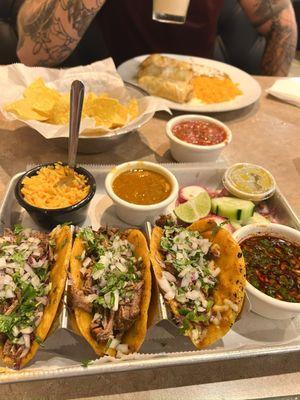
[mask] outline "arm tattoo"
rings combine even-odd
[[[297,39],[297,31],[292,6],[290,0],[240,0],[241,5],[244,6],[247,13],[252,23],[258,30],[262,34],[266,37],[266,46],[261,65],[262,71],[265,75],[282,76],[287,75],[291,63],[295,54],[296,43]]]
[[[95,7],[91,8],[86,7],[83,2],[74,2],[74,0],[60,0],[61,8],[68,13],[68,20],[72,25],[73,29],[78,32],[78,37],[82,37],[87,27],[95,15],[95,14],[104,2],[100,0],[97,0]]]
[[[69,56],[76,46],[82,37],[96,13],[103,4],[105,0],[95,0],[95,7],[86,7],[83,0],[44,0],[42,5],[37,7],[32,11],[28,9],[24,15],[20,16],[19,25],[20,27],[18,49],[20,49],[24,46],[26,38],[30,38],[32,45],[32,53],[36,60],[35,65],[42,65],[46,66],[59,64]],[[60,6],[62,13],[57,13]],[[66,14],[64,20],[60,15]],[[64,21],[67,21],[68,27]]]
[[[261,65],[263,73],[267,75],[276,76],[285,76],[288,74],[290,66],[295,55],[296,39],[296,35],[292,28],[288,26],[283,26],[278,20],[274,20],[269,34],[268,36],[266,48],[264,54]]]
[[[289,6],[290,2],[287,0],[276,0],[259,0],[261,1],[256,1],[256,8],[254,14],[256,18],[256,21],[252,24],[256,27],[259,27],[265,23],[271,20],[271,21],[277,18],[280,13]]]

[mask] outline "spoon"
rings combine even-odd
[[[79,131],[80,127],[81,118],[84,96],[84,84],[80,81],[76,80],[72,82],[70,96],[70,107],[69,128],[68,151],[68,165],[70,169],[70,173],[66,176],[61,179],[58,183],[59,186],[67,185],[71,183],[74,177],[74,169],[76,165],[76,158],[78,146]]]
[[[83,104],[84,94],[84,84],[80,81],[76,80],[73,81],[71,86],[70,101],[70,108],[69,129],[68,152],[68,164],[70,168],[74,169],[76,165],[76,158],[78,146],[79,131],[80,127],[81,117]]]

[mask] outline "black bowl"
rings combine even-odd
[[[54,209],[45,209],[34,206],[26,202],[21,192],[22,186],[22,182],[25,177],[30,177],[36,174],[39,169],[46,166],[52,165],[55,163],[47,163],[45,164],[41,164],[29,170],[20,177],[15,187],[15,196],[18,202],[30,215],[35,222],[47,229],[51,229],[57,225],[69,222],[75,225],[81,224],[85,219],[87,215],[88,206],[96,191],[96,182],[93,176],[85,169],[81,167],[75,167],[76,172],[83,175],[87,178],[87,182],[90,187],[90,191],[86,197],[73,205],[64,208]],[[61,165],[68,165],[64,163]]]

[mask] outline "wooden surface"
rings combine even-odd
[[[0,399],[16,398],[21,399],[71,399],[102,395],[110,399],[124,398],[133,399],[185,399],[187,394],[191,392],[191,398],[256,398],[300,393],[300,352],[292,355],[266,357],[228,362],[224,368],[223,363],[216,363],[205,366],[184,367],[98,376],[20,384],[9,384],[0,387]],[[245,161],[260,164],[272,172],[281,190],[299,217],[300,215],[300,198],[299,194],[300,174],[300,112],[298,108],[278,101],[266,95],[264,90],[274,82],[273,78],[260,77],[256,78],[263,88],[262,96],[259,102],[242,110],[211,115],[223,120],[233,131],[233,142],[227,147],[222,155],[229,163]],[[26,127],[16,128],[0,120],[0,200],[3,196],[6,186],[13,175],[25,169],[27,165],[57,160],[66,161],[67,157],[66,151],[56,145],[53,141],[45,139],[37,133]],[[172,162],[168,147],[168,141],[164,132],[165,123],[171,116],[160,113],[138,132],[130,134],[120,145],[105,153],[78,156],[78,163],[109,164],[138,159],[145,159],[160,162]]]

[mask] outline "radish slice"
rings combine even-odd
[[[178,202],[180,203],[184,203],[192,199],[197,196],[201,193],[206,192],[206,189],[200,186],[195,186],[187,186],[180,189],[179,192]]]
[[[232,225],[228,219],[212,214],[211,214],[203,219],[208,220],[213,220],[219,226],[221,225],[221,227],[225,229],[231,233],[232,233],[236,230]],[[220,224],[224,224],[222,225]]]
[[[227,196],[229,195],[229,191],[228,193],[227,189],[223,188],[221,189],[216,190],[208,189],[207,190],[207,191],[210,197],[213,198]]]

